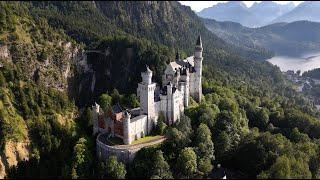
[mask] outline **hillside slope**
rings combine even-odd
[[[299,21],[291,23],[279,23],[266,26],[259,28],[249,28],[242,26],[238,23],[228,22],[219,22],[214,20],[206,19],[202,19],[208,29],[223,39],[227,42],[239,46],[244,46],[250,48],[264,48],[275,53],[277,55],[299,56],[299,55],[313,51],[318,51],[320,47],[320,23],[311,22],[305,21]]]
[[[74,119],[76,115],[77,109],[68,97],[68,91],[69,87],[68,80],[74,76],[71,70],[73,55],[77,51],[71,47],[70,39],[64,34],[54,30],[48,26],[45,19],[35,19],[30,16],[28,9],[24,6],[16,2],[0,2],[0,21],[1,25],[0,36],[0,125],[0,178],[3,178],[13,167],[25,160],[31,159],[35,159],[40,163],[53,165],[51,174],[53,175],[60,171],[64,167],[56,168],[53,167],[60,160],[67,159],[71,152],[65,148],[66,144],[72,144],[72,133],[74,133],[75,123]],[[50,158],[43,158],[43,154],[51,153],[56,160],[54,161]]]
[[[286,13],[272,21],[271,23],[284,22],[289,22],[300,21],[304,20],[316,22],[320,22],[320,14],[319,16],[320,2],[318,1],[305,1],[300,4],[291,11],[290,11],[287,13]]]

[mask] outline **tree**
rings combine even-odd
[[[198,161],[198,170],[201,174],[205,176],[209,174],[212,171],[213,167],[212,163],[210,159],[206,157],[202,157],[204,158],[200,158]]]
[[[275,163],[271,166],[269,170],[265,171],[264,171],[257,177],[260,178],[266,178],[285,179],[289,179],[294,178],[292,179],[302,178],[309,179],[312,177],[308,164],[301,159],[296,159],[293,157],[281,156],[279,157],[278,157]]]
[[[181,132],[183,136],[182,137],[182,144],[183,142],[184,146],[186,146],[191,142],[190,137],[193,132],[191,125],[191,119],[187,116],[186,116],[183,114],[181,114],[180,120],[178,124],[177,125],[177,129]]]
[[[163,113],[161,112],[160,111],[158,118],[156,128],[156,133],[162,135],[163,135],[165,130],[167,126],[165,122],[165,118]]]
[[[125,165],[123,163],[119,162],[118,161],[116,156],[111,156],[107,159],[106,166],[106,171],[107,177],[117,179],[124,179],[126,174],[126,172]]]
[[[217,158],[220,159],[225,155],[226,155],[226,151],[227,152],[230,150],[231,146],[231,141],[228,135],[225,131],[224,131],[220,133],[215,141],[215,145],[216,153]]]
[[[114,89],[111,95],[112,99],[112,104],[116,104],[121,102],[122,98],[117,89]]]
[[[71,177],[74,178],[82,178],[89,177],[91,162],[92,164],[92,156],[88,146],[88,141],[87,139],[82,137],[82,138],[79,139],[74,147],[73,154],[72,168]]]
[[[99,103],[102,109],[104,109],[104,110],[110,107],[112,103],[112,97],[105,93],[106,94],[102,94],[99,98]]]
[[[5,87],[6,85],[6,80],[1,71],[0,74],[0,87]]]
[[[211,138],[211,134],[210,130],[206,124],[201,123],[198,128],[197,130],[196,137],[196,150],[198,157],[203,158],[205,157],[209,159],[210,161],[214,159],[214,145]]]
[[[189,147],[185,147],[187,148],[182,149],[180,153],[177,161],[179,170],[183,173],[182,174],[188,178],[192,177],[193,174],[197,172],[197,158],[196,154],[193,149],[194,148]]]
[[[203,110],[202,108],[200,109],[201,113],[201,116],[199,118],[199,122],[202,123],[206,124],[212,131],[214,128],[215,120],[220,111],[217,105],[213,105],[210,107],[205,107]]]
[[[246,113],[249,120],[249,123],[250,127],[257,127],[261,130],[265,130],[267,127],[269,120],[269,113],[268,109],[264,108],[258,108],[254,107],[251,103],[250,105],[249,103]],[[274,115],[275,114],[271,115],[274,116]]]
[[[152,174],[151,179],[171,179],[173,178],[170,169],[169,165],[165,160],[163,156],[163,152],[161,150],[157,150],[155,154],[153,160],[154,163],[152,167]]]
[[[139,107],[140,104],[135,94],[130,94],[126,99],[126,105],[127,105],[132,108]]]

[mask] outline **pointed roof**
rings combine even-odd
[[[151,73],[153,72],[150,70],[148,65],[146,65],[146,71],[145,72],[150,74]]]
[[[201,35],[199,35],[197,39],[196,45],[198,46],[202,46],[202,44]]]
[[[180,60],[180,55],[178,49],[176,55],[176,60]]]

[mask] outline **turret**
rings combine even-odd
[[[142,82],[145,84],[149,84],[148,85],[152,83],[152,74],[153,74],[151,70],[150,70],[148,66],[146,66],[146,71],[141,73],[142,78]]]
[[[96,105],[92,106],[93,113],[92,111],[93,130],[93,134],[97,134],[95,133],[99,132],[98,115],[99,117],[100,109],[100,105],[96,103],[94,104]]]
[[[167,105],[167,116],[168,124],[171,125],[172,123],[173,113],[172,109],[173,107],[172,103],[173,105],[173,100],[172,89],[173,87],[171,82],[170,81],[167,85],[167,102],[168,100]]]
[[[203,61],[202,53],[203,49],[202,47],[202,43],[201,36],[198,36],[198,37],[195,48],[194,57],[194,67],[196,72],[195,77],[195,88],[194,92],[195,92],[194,96],[196,101],[199,102],[201,102],[202,90],[202,84],[201,80],[202,72],[202,59]]]
[[[131,144],[132,141],[130,131],[130,122],[131,116],[130,114],[126,109],[124,113],[123,129],[124,133],[123,131],[124,135],[123,138],[124,144]]]
[[[176,57],[176,61],[179,61],[180,59],[180,55],[177,49]]]
[[[151,119],[155,119],[155,113],[154,96],[154,92],[156,88],[156,83],[153,83],[151,79],[152,79],[152,71],[148,68],[150,67],[146,66],[146,71],[142,73],[141,74],[142,78],[142,82],[138,84],[138,89],[137,89],[140,99],[140,114],[144,115],[148,115],[148,120],[149,118],[151,123]]]
[[[185,85],[184,100],[184,106],[187,107],[188,107],[189,101],[189,86],[190,88],[189,79],[190,79],[189,76],[189,69],[187,69],[186,72],[186,81]]]
[[[169,98],[169,94],[171,97],[172,93],[172,87],[173,87],[171,82],[170,81],[167,85],[167,94]]]

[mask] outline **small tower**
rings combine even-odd
[[[148,68],[150,67],[146,66],[146,71],[141,73],[142,78],[142,82],[138,84],[138,89],[140,100],[140,114],[143,115],[147,115],[148,117],[148,125],[149,123],[151,127],[152,124],[155,124],[151,122],[155,121],[155,111],[154,96],[154,92],[156,88],[156,83],[153,83],[152,80],[152,71]]]
[[[178,50],[177,49],[176,56],[176,61],[179,61],[180,59],[180,55]]]
[[[189,88],[190,84],[189,80],[190,82],[189,73],[189,68],[186,68],[186,78],[184,97],[184,106],[187,107],[188,107],[189,101]]]
[[[203,49],[202,47],[202,43],[201,36],[199,35],[196,43],[194,55],[194,67],[196,72],[195,77],[195,88],[194,92],[195,92],[194,96],[196,101],[199,102],[201,102],[202,90],[202,70],[202,59],[203,61],[202,53]]]
[[[93,106],[92,107],[93,112],[92,113],[93,129],[93,135],[94,135],[99,132],[99,124],[98,120],[99,122],[98,118],[100,111],[100,105],[95,102],[95,105]]]
[[[173,93],[172,91],[173,87],[171,82],[169,82],[166,87],[167,87],[167,102],[168,100],[167,105],[167,120],[169,125],[171,125],[173,121],[173,110],[172,112],[173,105],[172,107],[173,101]]]
[[[149,68],[150,67],[146,66],[146,71],[141,73],[142,79],[142,83],[147,84],[145,85],[150,85],[152,82],[152,77],[153,73],[152,72]]]
[[[130,114],[126,109],[124,113],[123,129],[124,133],[123,131],[124,136],[123,134],[123,140],[124,144],[131,144],[132,141],[130,131],[130,122],[131,116]]]

